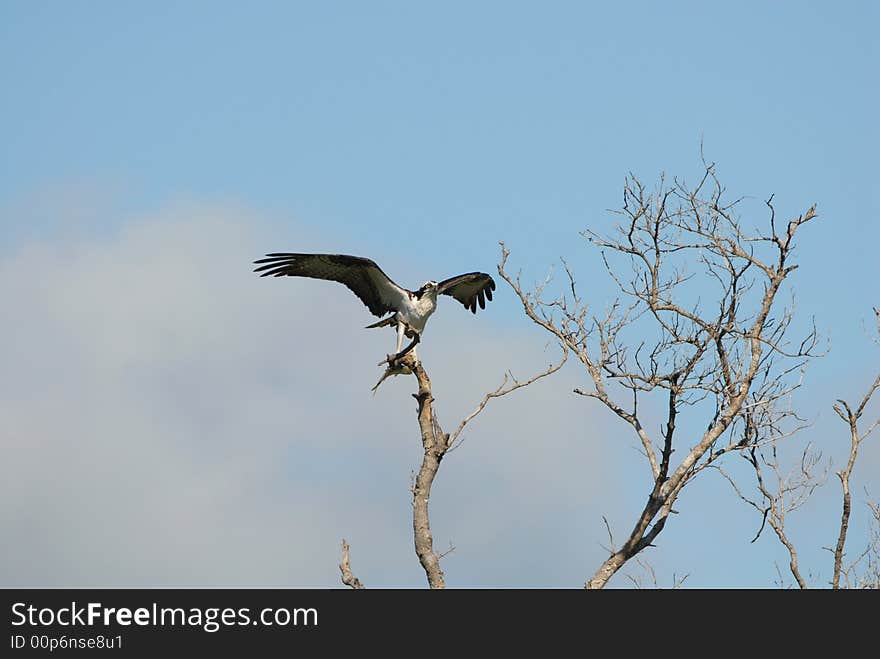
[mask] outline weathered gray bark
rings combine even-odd
[[[344,538],[342,541],[342,560],[339,566],[341,573],[341,579],[343,583],[353,589],[364,589],[365,587],[360,581],[352,572],[350,564],[350,546]]]
[[[415,360],[410,353],[404,356],[399,362],[410,368],[417,379],[419,387],[418,393],[413,395],[418,404],[418,418],[424,455],[412,489],[413,499],[413,526],[415,551],[424,570],[431,588],[445,588],[444,574],[440,566],[439,557],[434,550],[429,515],[429,502],[432,486],[442,459],[449,447],[449,435],[443,433],[434,415],[430,380],[421,363]]]

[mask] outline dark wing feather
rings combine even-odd
[[[261,277],[270,276],[297,276],[336,281],[345,285],[368,307],[371,313],[380,317],[401,308],[407,292],[391,280],[374,261],[366,258],[348,255],[328,254],[271,253],[253,263],[260,265],[254,272],[259,272]]]
[[[485,273],[473,272],[446,279],[438,284],[438,293],[452,296],[475,314],[478,303],[481,309],[485,308],[486,300],[492,301],[492,292],[496,287],[495,283],[491,276]]]

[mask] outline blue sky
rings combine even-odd
[[[877,7],[871,2],[683,3],[409,3],[5,2],[0,10],[0,127],[0,262],[9,277],[3,289],[25,307],[4,339],[8,350],[68,357],[94,376],[93,403],[121,380],[131,384],[130,361],[156,366],[137,373],[157,397],[146,414],[139,388],[132,389],[132,419],[117,411],[120,426],[150,418],[142,437],[177,436],[199,456],[203,399],[186,386],[174,404],[159,392],[191,363],[248,370],[248,325],[214,342],[189,339],[187,332],[204,332],[240,304],[261,318],[290,303],[274,322],[295,322],[297,307],[333,290],[339,342],[356,341],[345,329],[370,320],[343,289],[241,284],[210,269],[242,268],[264,251],[342,251],[375,257],[404,286],[473,269],[494,272],[501,239],[513,250],[512,265],[536,281],[563,255],[600,307],[614,296],[599,260],[577,233],[609,225],[628,171],[653,182],[661,171],[691,180],[700,172],[700,143],[733,196],[747,195],[744,211],[763,218],[761,201],[774,193],[778,213],[791,217],[817,202],[821,220],[803,229],[793,285],[802,317],[814,316],[832,351],[809,372],[804,402],[817,422],[814,438],[839,462],[843,434],[828,413],[835,397],[856,398],[877,371],[877,353],[866,333],[877,297],[880,196],[877,192]],[[462,524],[446,569],[450,585],[579,585],[596,563],[579,548],[604,542],[601,511],[616,509],[622,529],[646,491],[645,475],[613,419],[567,392],[584,377],[574,368],[537,394],[523,394],[519,405],[560,414],[558,447],[547,436],[544,450],[564,462],[566,450],[604,456],[611,490],[573,482],[583,496],[578,507],[548,483],[563,468],[545,455],[545,495],[525,504],[529,530],[509,520],[491,536],[475,514],[471,527],[455,517],[479,498],[485,515],[503,515],[479,470],[493,463],[481,431],[503,432],[504,406],[440,474],[454,491],[435,496],[435,539],[448,536],[437,526]],[[368,432],[356,443],[281,444],[273,455],[289,465],[266,484],[310,511],[298,529],[321,528],[335,542],[346,533],[331,500],[348,486],[355,497],[371,499],[356,465],[370,464],[385,483],[369,502],[390,545],[402,539],[403,551],[364,548],[382,534],[367,534],[351,545],[367,585],[421,585],[406,546],[406,480],[416,454],[364,450]],[[499,345],[498,352],[455,398],[464,413],[507,367],[541,362],[545,339],[530,328],[508,291],[477,320],[453,316],[437,323],[436,359],[453,364],[471,340]],[[725,586],[772,585],[773,542],[728,550],[749,560],[733,569],[700,556],[701,532],[714,509],[702,507],[666,528],[666,552],[651,560],[666,574],[692,571],[692,584]],[[236,395],[312,401],[288,409],[317,434],[346,438],[351,430],[307,413],[324,405],[303,381],[278,385],[306,348],[326,337],[319,328],[299,328],[274,337],[260,363],[274,375],[249,371]],[[368,428],[388,410],[366,397],[386,341],[359,337],[350,355],[318,364],[359,374],[339,401]],[[58,583],[148,583],[161,580],[158,569],[90,571],[74,563],[53,573]],[[288,574],[293,585],[334,584],[335,556],[319,543],[304,553],[302,570]],[[824,520],[799,529],[808,548],[831,543],[837,482],[809,513]],[[108,318],[76,312],[108,292],[115,277],[139,287]],[[165,317],[180,290],[216,297],[198,319],[186,319],[185,299],[176,307],[178,328],[150,320]],[[739,519],[726,542],[740,541],[754,521],[723,488],[705,485],[704,495],[724,500],[724,515]],[[199,583],[273,583],[272,572],[227,574],[220,563],[192,578]],[[45,358],[56,400],[71,403],[84,393]],[[878,451],[867,441],[859,484],[880,492]],[[7,388],[4,409],[22,423],[42,407]],[[256,452],[259,439],[248,435],[248,415],[227,427],[229,447],[245,439]],[[48,293],[47,271],[68,278],[68,297]],[[500,537],[511,550],[510,563],[485,565]],[[232,502],[245,518],[269,499],[243,497]],[[586,417],[607,425],[611,434],[597,439],[584,430]],[[520,462],[498,475],[516,493]],[[408,400],[407,384],[395,382],[381,393]],[[819,572],[828,567],[822,551],[804,550]],[[46,258],[36,286],[27,265]],[[400,406],[401,439],[413,421]],[[35,457],[19,437],[22,464]],[[246,557],[255,547],[242,535],[239,552]],[[272,416],[283,426],[285,407],[280,401]],[[233,468],[231,490],[248,479]],[[172,360],[160,337],[179,347]],[[330,377],[323,397],[339,396]],[[166,578],[179,584],[186,565]],[[213,291],[212,277],[232,288]],[[179,275],[147,277],[154,269]],[[579,518],[576,530],[562,520]]]

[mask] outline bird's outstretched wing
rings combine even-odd
[[[438,293],[452,296],[473,313],[476,313],[478,302],[481,309],[485,308],[486,300],[492,301],[492,291],[496,288],[495,283],[491,276],[485,273],[473,272],[446,279],[438,284]]]
[[[347,255],[329,254],[273,253],[253,263],[260,265],[254,272],[259,272],[261,277],[270,276],[297,276],[336,281],[345,285],[368,307],[371,313],[379,317],[402,308],[407,292],[391,280],[374,261],[366,258]]]

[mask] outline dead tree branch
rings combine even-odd
[[[762,518],[761,526],[752,541],[756,543],[767,522],[789,555],[789,569],[799,588],[806,589],[807,584],[800,571],[797,552],[794,544],[785,531],[786,516],[799,508],[809,499],[815,490],[823,485],[827,477],[829,466],[820,468],[822,454],[814,451],[808,444],[803,451],[798,466],[786,473],[782,472],[778,456],[776,442],[762,446],[754,446],[748,451],[740,454],[751,465],[756,478],[756,486],[761,498],[757,500],[745,494],[735,479],[719,466],[715,467],[730,484],[739,498],[759,512]],[[772,486],[764,474],[764,469],[769,469],[775,482]]]
[[[867,560],[867,567],[860,580],[856,585],[861,588],[880,589],[880,502],[872,501],[868,500],[868,506],[871,514],[870,527],[871,531],[870,535],[869,544],[866,554]]]
[[[365,589],[365,587],[358,578],[353,575],[350,564],[350,546],[344,538],[342,541],[342,560],[339,566],[341,573],[341,582],[353,589]]]
[[[440,567],[439,556],[434,552],[429,515],[429,501],[432,485],[442,459],[449,447],[449,435],[442,432],[433,410],[433,399],[430,380],[421,364],[409,352],[398,362],[410,369],[417,379],[419,388],[418,393],[413,395],[418,404],[418,418],[424,455],[412,489],[413,499],[413,523],[415,551],[424,570],[431,588],[445,588],[444,574]]]
[[[389,371],[395,373],[412,373],[418,381],[418,393],[413,395],[418,404],[417,411],[423,449],[423,459],[411,489],[413,496],[413,526],[415,551],[424,570],[431,588],[445,588],[444,574],[440,566],[440,559],[452,551],[453,547],[441,554],[435,553],[430,525],[429,502],[432,486],[441,462],[447,453],[462,444],[456,442],[466,425],[481,413],[492,399],[500,397],[527,386],[559,370],[568,358],[567,348],[558,363],[549,365],[547,369],[524,381],[519,381],[510,374],[505,374],[502,384],[495,390],[486,394],[476,409],[463,419],[453,435],[443,432],[433,408],[433,397],[430,379],[421,362],[416,359],[412,352],[405,352],[401,358],[389,357],[385,379]],[[381,379],[374,389],[381,383]]]
[[[626,575],[636,589],[644,589],[643,575],[649,576],[651,580],[651,588],[656,589],[664,588],[660,584],[654,566],[649,562],[637,557],[636,562],[641,569],[642,574],[635,573]],[[689,573],[680,577],[673,572],[671,589],[680,589],[689,577]]]
[[[838,537],[836,545],[833,551],[834,563],[832,581],[832,588],[838,590],[841,586],[841,575],[846,576],[850,570],[843,568],[844,550],[851,512],[850,480],[861,442],[869,436],[880,423],[880,419],[874,421],[864,430],[859,430],[859,423],[864,413],[865,409],[880,386],[880,376],[879,374],[856,406],[852,407],[844,400],[839,398],[832,408],[848,427],[850,436],[850,450],[846,466],[836,474],[841,481],[843,505]],[[878,339],[880,339],[880,313],[875,309],[878,321]]]
[[[539,380],[559,371],[568,359],[568,348],[563,345],[563,355],[557,364],[551,364],[543,371],[524,381],[519,381],[508,371],[504,376],[502,382],[498,388],[486,394],[477,407],[461,421],[458,427],[451,436],[449,443],[451,447],[450,451],[456,450],[462,444],[463,440],[456,442],[467,424],[475,418],[483,411],[490,400],[504,396],[517,390],[528,386]]]

